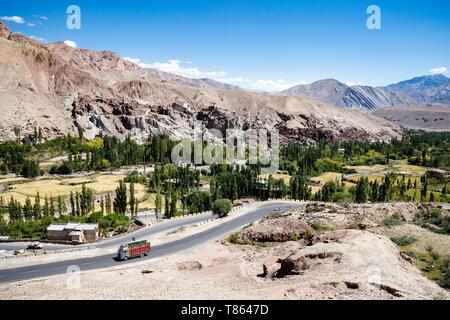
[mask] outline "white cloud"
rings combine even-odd
[[[360,82],[350,82],[352,81],[348,82],[345,84],[348,86],[363,86],[364,84]]]
[[[32,39],[40,42],[44,42],[45,40],[46,39],[37,36],[33,36],[33,35],[29,37]]]
[[[33,17],[38,19],[48,21],[49,19],[47,16],[33,15]],[[42,21],[36,21],[40,24],[42,24]]]
[[[18,16],[4,16],[0,18],[1,20],[14,22],[18,24],[24,24],[25,22],[25,21],[22,17]]]
[[[249,83],[252,81],[245,79],[244,79],[241,77],[224,77],[222,78],[215,78],[214,80],[224,83],[233,84],[245,83]]]
[[[209,78],[216,79],[225,77],[227,74],[223,71],[203,71],[197,68],[193,67],[183,67],[181,61],[177,59],[172,59],[167,62],[157,62],[149,64],[143,62],[137,58],[128,57],[124,57],[125,60],[135,63],[144,68],[150,68],[182,76],[189,78],[197,79],[202,78]]]
[[[246,79],[240,76],[230,76],[224,71],[204,71],[194,67],[183,67],[181,61],[177,59],[173,59],[166,62],[144,63],[139,58],[123,57],[123,59],[134,63],[144,68],[150,68],[194,79],[205,78],[209,78],[224,83],[238,85],[252,90],[273,92],[277,92],[285,90],[298,84],[306,84],[305,82],[297,83],[290,83],[284,80],[260,80],[254,81]],[[185,64],[193,64],[189,61],[186,61]]]
[[[433,68],[429,70],[430,73],[434,75],[440,74],[444,74],[448,73],[448,71],[446,67],[436,67],[438,68]]]
[[[73,41],[69,40],[64,41],[65,44],[73,48],[77,48],[77,44]]]
[[[37,25],[33,23],[27,23],[27,26],[31,27],[35,27]]]
[[[141,60],[137,58],[125,57],[122,58],[125,60],[139,65],[141,62]]]
[[[181,61],[176,59],[172,59],[167,62],[158,62],[151,64],[146,65],[147,68],[151,68],[166,72],[171,73],[190,78],[213,78],[213,79],[226,76],[226,72],[222,71],[203,71],[195,67],[185,67],[181,66]]]
[[[273,92],[278,92],[283,91],[297,85],[302,84],[306,84],[306,82],[294,83],[290,83],[285,80],[257,80],[257,81],[250,83],[249,88],[255,90]]]

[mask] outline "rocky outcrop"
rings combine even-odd
[[[292,216],[276,218],[268,218],[264,219],[259,223],[251,226],[243,230],[238,236],[245,242],[277,242],[296,241],[305,237],[309,238],[314,235],[313,229],[306,223]]]
[[[11,32],[7,26],[1,21],[0,22],[0,37],[7,39],[10,37],[11,33]]]
[[[177,264],[177,267],[178,271],[192,271],[201,270],[202,268],[202,264],[198,261],[184,261],[186,262],[181,262]]]

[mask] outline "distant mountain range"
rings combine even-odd
[[[373,111],[381,108],[390,107],[443,105],[450,105],[450,79],[442,75],[434,75],[420,77],[383,87],[359,86],[349,86],[335,79],[330,79],[322,80],[306,85],[298,85],[284,91],[281,93],[287,95],[301,95],[311,97],[335,106]]]
[[[450,79],[442,75],[434,75],[430,76],[424,76],[415,78],[385,87],[390,90],[394,90],[402,92],[413,98],[417,102],[420,104],[445,105],[450,105]]]

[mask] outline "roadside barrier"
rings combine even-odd
[[[97,247],[95,246],[89,246],[87,247],[83,247],[67,249],[45,251],[32,253],[20,255],[13,255],[0,257],[0,259],[15,259],[31,257],[49,255],[54,255],[59,254],[76,252],[87,251],[97,249]]]

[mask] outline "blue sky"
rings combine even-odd
[[[79,47],[97,50],[112,50],[143,65],[153,67],[191,77],[208,77],[232,83],[246,88],[266,90],[280,90],[299,83],[307,83],[326,78],[335,78],[346,83],[358,83],[379,86],[430,73],[431,69],[442,68],[435,72],[443,72],[450,67],[450,1],[446,0],[388,0],[384,1],[342,0],[290,1],[276,0],[231,0],[227,1],[211,0],[184,1],[180,0],[117,0],[113,1],[17,0],[3,2],[0,8],[0,15],[12,30],[41,39],[46,42],[72,40]],[[370,30],[366,27],[367,7],[373,3],[381,8],[382,30]],[[81,30],[69,30],[66,26],[66,8],[73,3],[81,8]]]

